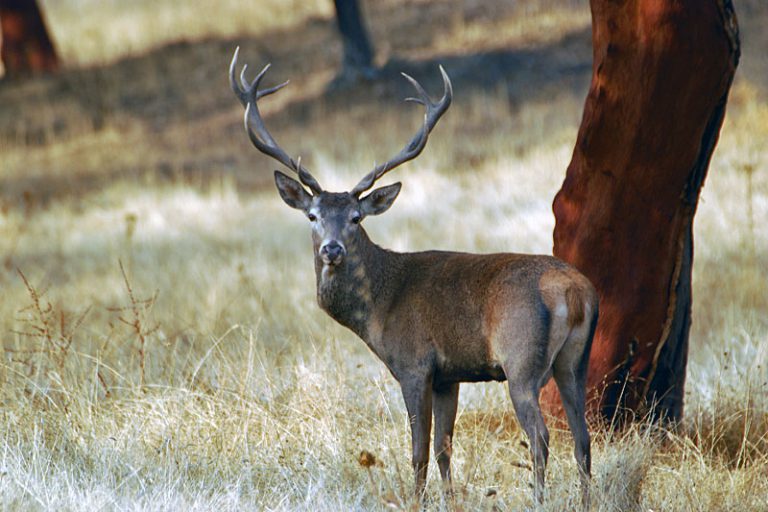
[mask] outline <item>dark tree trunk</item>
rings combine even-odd
[[[724,116],[727,97],[739,57],[738,29],[731,0],[591,0],[593,31],[593,75],[575,148],[563,185],[552,204],[555,216],[554,254],[578,267],[594,283],[600,295],[600,317],[591,355],[589,373],[590,413],[608,419],[646,415],[675,422],[682,417],[691,309],[691,275],[693,256],[693,217]],[[555,409],[560,406],[555,387],[547,387],[541,399]]]
[[[373,49],[363,18],[359,5],[358,0],[334,0],[336,12],[338,28],[342,38],[344,52],[342,66],[342,74],[354,76],[367,76],[373,72]]]
[[[2,37],[2,45],[0,49],[0,58],[4,64],[6,77],[17,77],[42,72],[49,72],[57,70],[59,66],[59,61],[36,0],[0,0],[0,33]]]

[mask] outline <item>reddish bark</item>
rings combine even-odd
[[[691,305],[692,224],[698,200],[723,119],[727,97],[739,57],[738,27],[730,0],[591,0],[593,31],[593,75],[575,148],[564,182],[552,205],[555,215],[554,254],[578,267],[595,285],[600,295],[600,317],[591,355],[588,382],[591,414],[610,419],[618,413],[646,414],[675,421],[682,417]],[[551,385],[543,391],[542,401],[555,411],[559,405],[556,389]]]
[[[49,72],[57,70],[60,64],[36,0],[0,0],[0,33],[2,37],[2,44],[0,48],[0,57],[4,66],[6,76],[12,77],[41,72]]]

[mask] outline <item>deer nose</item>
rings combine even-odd
[[[332,240],[322,245],[320,249],[320,255],[324,262],[325,263],[331,265],[336,265],[340,264],[346,252],[343,245],[336,241]]]

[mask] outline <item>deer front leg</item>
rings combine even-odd
[[[452,451],[452,440],[457,409],[459,390],[459,383],[454,383],[447,386],[435,389],[432,395],[435,426],[434,445],[434,451],[445,490],[450,493],[452,489],[450,466],[450,462]]]
[[[402,391],[409,418],[412,436],[412,462],[415,475],[415,490],[417,498],[421,498],[425,488],[426,482],[429,457],[429,444],[431,425],[431,409],[432,405],[431,382],[431,377],[419,377],[401,381]]]

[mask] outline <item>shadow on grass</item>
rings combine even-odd
[[[230,174],[244,190],[260,188],[271,181],[271,173],[253,173],[252,168],[269,161],[251,150],[243,151],[247,142],[242,132],[241,109],[228,87],[226,73],[234,47],[242,46],[242,60],[255,68],[266,62],[275,63],[267,83],[293,78],[293,86],[265,112],[271,131],[282,134],[297,127],[312,133],[322,133],[325,115],[344,116],[359,110],[374,119],[413,92],[399,74],[402,70],[412,75],[431,91],[439,91],[441,87],[437,64],[446,66],[456,89],[455,111],[468,107],[472,95],[505,94],[510,116],[529,101],[540,101],[558,93],[583,98],[589,81],[591,54],[588,28],[566,34],[553,43],[537,46],[444,54],[425,59],[389,58],[375,81],[363,82],[337,91],[328,88],[341,53],[332,20],[314,19],[301,26],[269,33],[256,38],[218,39],[174,43],[106,65],[65,71],[57,76],[0,85],[0,149],[17,153],[0,173],[0,200],[4,209],[48,204],[52,200],[84,197],[119,179],[137,180],[148,174],[160,181],[184,180],[192,176],[196,182]],[[423,4],[414,19],[392,12],[381,24],[400,24],[391,49],[407,54],[407,42],[428,49],[442,32],[441,23],[451,14],[438,4]],[[67,146],[79,140],[78,151],[55,152],[49,148]],[[99,135],[107,132],[114,134],[103,141]],[[428,24],[418,23],[426,18],[434,21]]]

